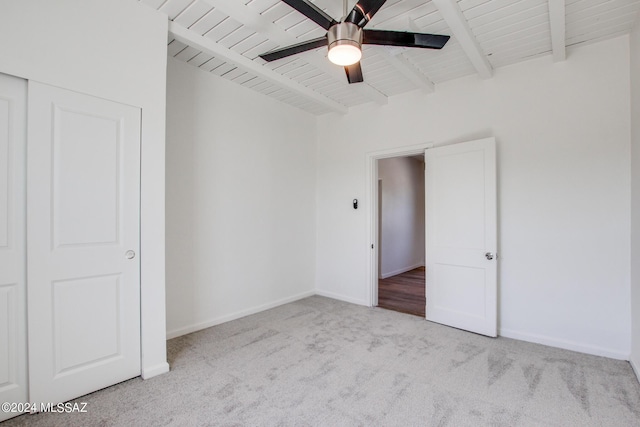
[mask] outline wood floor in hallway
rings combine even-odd
[[[378,307],[415,315],[425,317],[425,267],[420,267],[404,273],[384,279],[379,279],[378,286]]]

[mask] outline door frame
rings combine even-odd
[[[370,308],[378,305],[378,258],[379,254],[378,217],[378,160],[389,158],[410,156],[417,155],[424,155],[424,150],[434,147],[434,143],[423,143],[423,144],[393,148],[379,151],[370,152],[366,154],[367,170],[367,193],[369,196],[368,228],[369,232],[369,242],[367,249],[369,253],[368,260],[367,278],[368,288],[368,300]]]

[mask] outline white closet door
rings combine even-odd
[[[15,403],[27,401],[26,348],[26,294],[25,285],[26,263],[25,197],[26,139],[26,81],[0,73],[0,403],[5,402]],[[0,411],[0,421],[20,414]]]
[[[28,110],[28,153],[27,182],[29,371],[30,399],[34,403],[66,401],[136,376],[140,374],[139,192],[140,186],[140,110],[133,107],[29,81]]]

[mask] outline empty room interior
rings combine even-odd
[[[443,425],[640,426],[640,0],[6,0],[0,2],[0,397],[2,426],[149,425]]]

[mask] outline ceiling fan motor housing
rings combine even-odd
[[[361,49],[363,33],[361,28],[354,24],[349,22],[343,22],[332,26],[327,32],[328,46],[329,50],[338,45],[351,45]]]

